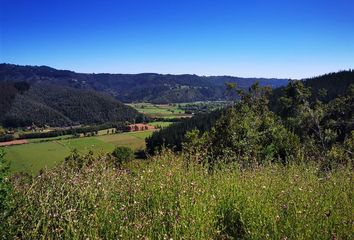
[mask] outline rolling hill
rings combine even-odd
[[[39,125],[60,126],[70,126],[80,124],[99,124],[109,122],[120,122],[124,121],[133,122],[144,117],[134,109],[121,103],[110,96],[90,90],[83,90],[43,83],[38,83],[30,84],[23,82],[2,82],[0,85],[0,120],[3,125],[10,127],[27,126],[33,124]]]

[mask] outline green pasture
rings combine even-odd
[[[172,124],[173,124],[173,122],[169,122],[155,121],[157,122],[152,122],[148,124],[151,125],[157,128],[163,128],[167,127]]]
[[[127,104],[130,106],[134,108],[141,113],[145,114],[151,117],[171,118],[171,117],[175,118],[182,117],[186,116],[185,111],[179,108],[178,105],[164,104],[141,103],[134,103],[132,104]]]
[[[87,153],[90,149],[97,155],[101,153],[111,152],[115,146],[126,146],[136,150],[145,148],[145,138],[149,136],[153,131],[143,131],[141,132],[131,132],[116,134],[79,138],[58,140],[52,139],[54,141],[42,142],[33,142],[28,144],[5,147],[3,147],[6,153],[5,158],[10,161],[10,167],[12,172],[18,172],[22,171],[34,175],[44,168],[51,168],[59,162],[64,160],[66,156],[68,156],[73,149],[77,149],[80,153]],[[36,139],[36,141],[40,141],[42,139]]]

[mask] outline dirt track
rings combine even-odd
[[[8,146],[15,145],[26,144],[29,142],[26,140],[12,140],[14,141],[0,142],[0,147],[3,146]]]

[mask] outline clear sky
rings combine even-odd
[[[163,0],[98,0],[94,1],[88,0],[0,0],[0,62],[29,65],[46,65],[61,69],[66,69],[82,72],[93,72],[130,73],[151,72],[179,74],[184,73],[194,73],[200,75],[231,75],[245,77],[274,77],[301,78],[354,67],[354,0]]]

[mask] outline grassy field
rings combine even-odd
[[[98,159],[92,164],[78,171],[68,167],[62,166],[33,179],[32,184],[23,184],[19,181],[15,181],[15,206],[4,223],[4,239],[186,239],[353,239],[353,172],[350,167],[342,168],[326,173],[321,173],[315,165],[278,165],[260,166],[254,169],[240,169],[236,166],[232,167],[222,167],[209,175],[201,165],[191,165],[187,168],[182,157],[164,154],[147,161],[140,161],[139,166],[126,171],[118,171],[103,159]]]
[[[152,122],[148,124],[151,125],[157,128],[163,128],[168,126],[174,123],[172,122],[167,122],[155,121],[157,122]]]
[[[150,135],[153,131],[143,131],[141,132],[130,132],[118,134],[96,136],[92,137],[78,138],[61,140],[57,140],[46,142],[31,143],[29,144],[5,147],[6,157],[10,162],[11,171],[16,172],[23,171],[34,175],[44,168],[51,168],[60,162],[64,160],[65,157],[69,155],[72,150],[75,149],[82,153],[87,153],[90,149],[96,154],[108,152],[112,151],[115,146],[126,146],[136,150],[145,148],[145,138]],[[39,141],[42,139],[36,139],[32,141]]]
[[[130,106],[134,108],[138,111],[147,115],[151,117],[168,118],[172,118],[187,117],[191,115],[185,114],[184,110],[180,109],[178,105],[162,104],[142,103],[135,103],[133,104],[127,104]]]

